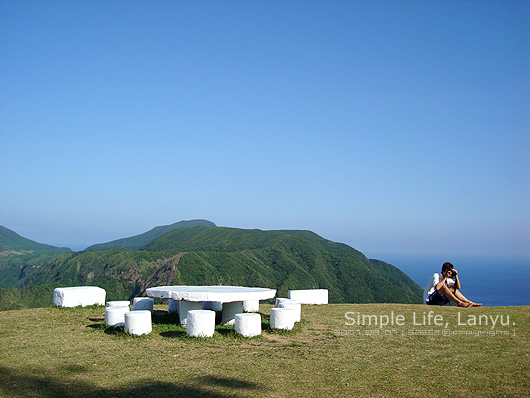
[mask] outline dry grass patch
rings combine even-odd
[[[273,397],[306,396],[310,397],[367,395],[372,396],[487,396],[527,396],[530,389],[530,307],[494,307],[463,310],[454,307],[434,308],[418,305],[374,304],[358,305],[303,306],[303,322],[292,332],[274,332],[266,330],[270,306],[261,305],[264,330],[262,336],[249,339],[236,335],[232,328],[218,326],[212,339],[189,338],[173,316],[166,315],[164,306],[156,306],[151,335],[136,337],[104,327],[104,308],[98,307],[68,309],[51,308],[0,312],[0,395],[8,397],[48,397],[65,396],[93,398],[97,394],[113,397],[176,397]],[[401,314],[405,319],[404,325],[347,325],[347,312],[381,317]],[[497,326],[458,325],[460,312],[460,322],[470,314],[488,316],[509,316],[511,325]],[[413,315],[418,321],[431,310],[443,318],[445,327],[426,325],[413,325]],[[493,335],[477,332],[490,330],[510,333]],[[441,336],[443,329],[451,331],[451,336]]]

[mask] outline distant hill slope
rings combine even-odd
[[[422,289],[405,274],[393,266],[380,261],[367,259],[363,254],[347,245],[329,241],[309,231],[268,231],[199,226],[175,228],[161,235],[139,250],[133,251],[122,248],[111,248],[66,254],[41,267],[39,271],[23,278],[17,286],[31,288],[38,286],[47,286],[50,294],[54,286],[96,285],[105,288],[109,300],[127,299],[143,294],[146,288],[159,285],[239,285],[276,288],[280,297],[285,297],[290,289],[324,288],[329,290],[331,302],[339,303],[344,302],[360,303],[381,302],[421,303]]]
[[[65,253],[71,252],[70,248],[61,248],[45,244],[39,243],[21,236],[15,232],[3,226],[0,226],[0,286],[14,286],[17,281],[33,271],[39,265],[55,258]]]
[[[185,220],[169,225],[156,227],[149,231],[138,235],[126,238],[120,239],[105,243],[95,244],[85,249],[85,251],[99,250],[102,249],[119,247],[131,250],[138,250],[140,249],[161,235],[176,228],[197,226],[210,227],[215,227],[216,225],[212,222],[205,220]]]
[[[17,251],[23,252],[36,251],[40,251],[60,253],[70,252],[72,250],[68,248],[61,248],[45,244],[38,243],[32,240],[22,237],[15,232],[5,227],[0,225],[0,252],[4,253],[10,251],[16,252]]]

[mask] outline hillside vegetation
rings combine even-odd
[[[161,235],[176,228],[196,226],[211,227],[217,226],[212,222],[205,220],[185,220],[169,225],[156,227],[151,230],[141,234],[127,238],[120,239],[105,243],[97,244],[91,246],[85,249],[85,251],[97,250],[101,249],[118,247],[130,250],[138,250],[140,249]]]
[[[20,308],[20,303],[14,304],[18,297],[29,297],[28,289],[33,289],[33,295],[32,304],[50,305],[52,288],[63,286],[96,285],[106,289],[109,300],[123,300],[144,294],[146,288],[159,285],[237,285],[274,288],[278,290],[278,295],[286,296],[289,289],[325,288],[329,290],[330,302],[339,303],[399,302],[404,303],[421,303],[422,289],[400,270],[381,261],[367,259],[362,253],[346,245],[329,241],[310,231],[266,231],[207,226],[184,227],[180,226],[160,235],[138,250],[116,247],[65,254],[41,265],[32,273],[24,276],[13,287],[18,289],[4,289],[0,291],[0,309]],[[128,247],[131,243],[125,239],[120,243]]]
[[[38,243],[32,240],[22,237],[15,232],[3,226],[0,226],[0,287],[11,287],[16,285],[19,281],[32,272],[41,265],[50,261],[65,253],[71,252],[70,248],[61,248],[49,245]]]

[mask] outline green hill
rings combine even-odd
[[[19,252],[19,254],[23,254],[25,252],[48,252],[59,253],[70,252],[71,250],[67,248],[61,248],[49,245],[38,243],[32,240],[22,237],[15,232],[5,227],[0,225],[0,253],[15,252]]]
[[[404,303],[421,303],[422,289],[402,272],[393,266],[380,261],[367,259],[362,253],[346,245],[329,241],[309,231],[268,231],[196,226],[175,228],[161,235],[138,251],[121,248],[111,248],[66,254],[53,260],[19,282],[16,287],[23,288],[47,287],[50,295],[42,297],[42,303],[51,302],[51,289],[59,286],[96,285],[105,289],[109,300],[127,299],[144,293],[145,289],[152,286],[173,284],[196,285],[239,285],[276,288],[279,296],[285,297],[290,289],[324,288],[329,290],[330,302],[339,303],[399,302]],[[13,297],[13,291],[3,293]]]
[[[15,232],[3,226],[0,226],[0,287],[14,286],[19,280],[35,270],[38,266],[51,260],[65,253],[71,252],[70,248],[61,248],[49,245],[38,243],[32,240],[22,237]]]
[[[133,250],[139,250],[159,236],[167,232],[176,228],[197,226],[210,227],[215,227],[215,224],[206,220],[185,220],[169,225],[156,227],[149,231],[132,237],[115,240],[110,242],[92,245],[84,250],[86,251],[99,250],[101,249],[118,247]]]

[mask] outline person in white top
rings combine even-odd
[[[427,305],[444,305],[452,301],[456,303],[460,307],[467,308],[473,306],[481,306],[482,304],[474,302],[468,299],[459,291],[461,286],[457,271],[451,263],[447,262],[443,264],[441,273],[434,273],[424,291],[424,300]]]

